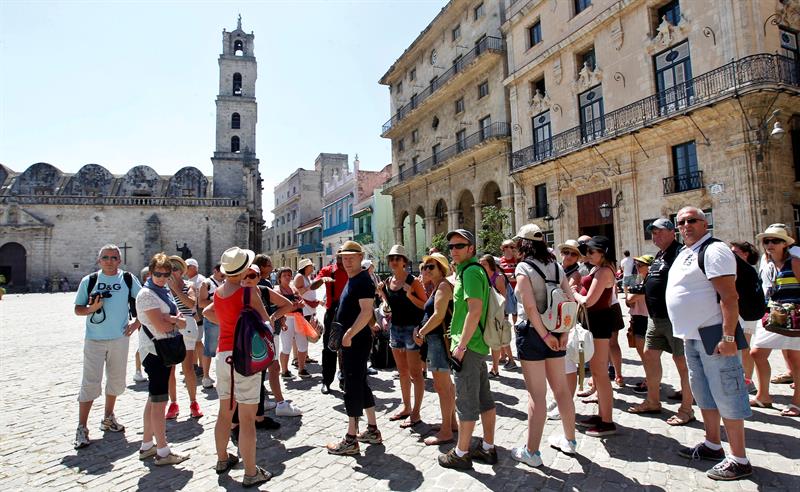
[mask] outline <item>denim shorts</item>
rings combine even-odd
[[[414,330],[418,327],[412,325],[402,325],[390,324],[390,347],[393,349],[402,349],[410,351],[417,351],[421,348],[415,344],[413,337]]]
[[[438,334],[430,334],[426,336],[427,348],[427,355],[426,360],[428,369],[432,371],[449,371],[450,369],[444,340],[442,335],[437,333]]]
[[[209,319],[205,318],[204,319],[203,355],[207,357],[215,357],[218,344],[219,330],[219,325],[212,322]]]
[[[686,360],[688,368],[690,385],[694,398],[701,409],[717,409],[721,417],[727,419],[743,419],[752,416],[739,353],[735,356],[707,355],[701,340],[686,340],[684,342]]]

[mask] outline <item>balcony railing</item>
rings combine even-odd
[[[369,244],[373,242],[373,237],[372,233],[367,232],[363,233],[360,233],[355,235],[353,240],[363,245],[365,244]]]
[[[409,166],[397,175],[393,176],[388,183],[388,186],[396,185],[400,182],[411,178],[416,175],[424,173],[442,166],[450,158],[482,143],[491,139],[506,137],[510,137],[510,125],[505,122],[497,122],[491,124],[445,148],[425,159]]]
[[[382,135],[389,131],[396,124],[414,110],[437,90],[444,85],[456,75],[461,72],[476,59],[483,54],[489,52],[495,52],[500,53],[504,52],[503,41],[501,38],[491,37],[484,37],[475,46],[475,47],[461,57],[447,70],[431,82],[432,83],[420,92],[412,96],[410,101],[398,109],[398,111],[382,126]]]
[[[712,102],[717,99],[738,95],[741,90],[755,89],[763,85],[777,85],[799,86],[798,62],[782,55],[758,54],[733,61],[723,66],[606,114],[602,117],[564,131],[551,137],[546,152],[542,152],[541,142],[538,151],[535,145],[514,151],[510,164],[512,173],[577,150],[605,139],[613,138],[650,125],[660,120]]]
[[[298,248],[298,254],[308,254],[323,251],[323,247],[322,243],[316,243],[314,244],[301,244]]]
[[[226,198],[202,198],[168,197],[105,196],[98,196],[94,197],[88,196],[48,195],[7,195],[0,197],[0,204],[16,203],[23,204],[70,205],[101,205],[124,206],[157,206],[161,207],[178,206],[203,207],[237,207],[241,205],[242,201],[238,199]]]
[[[352,229],[353,224],[352,220],[348,220],[341,223],[337,225],[324,229],[322,234],[324,238],[325,237]]]
[[[663,179],[663,191],[664,195],[683,192],[703,188],[703,172],[701,171],[694,172],[667,177]]]

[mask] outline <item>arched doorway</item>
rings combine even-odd
[[[14,242],[9,242],[0,247],[0,275],[4,276],[7,284],[10,289],[21,289],[27,286],[27,256],[25,248],[21,244]]]
[[[436,202],[434,213],[435,214],[434,229],[434,235],[441,234],[446,234],[448,231],[448,218],[447,214],[448,212],[447,205],[443,198]]]
[[[493,206],[499,209],[502,205],[500,200],[501,192],[498,184],[493,181],[489,181],[484,187],[481,194],[481,202],[482,206]]]
[[[475,226],[475,213],[474,206],[475,202],[472,193],[468,190],[464,190],[461,194],[458,201],[458,208],[459,212],[458,219],[458,227],[465,229],[475,234],[476,229]]]

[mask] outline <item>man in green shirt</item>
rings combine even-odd
[[[453,314],[451,322],[452,356],[461,369],[454,371],[456,391],[456,408],[459,418],[458,444],[448,452],[439,456],[438,461],[443,468],[472,469],[472,458],[494,465],[498,460],[494,440],[496,416],[495,403],[489,388],[488,374],[484,358],[491,352],[482,337],[488,308],[489,285],[488,276],[475,258],[475,243],[473,233],[463,229],[456,229],[446,235],[451,256],[457,267]],[[479,416],[485,435],[476,448],[470,449],[470,441]]]

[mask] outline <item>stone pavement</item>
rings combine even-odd
[[[324,444],[341,437],[346,427],[341,398],[318,393],[320,367],[310,366],[315,378],[307,381],[296,379],[286,383],[288,396],[306,410],[302,418],[278,418],[283,427],[272,433],[258,432],[258,462],[277,475],[261,490],[488,490],[800,490],[800,420],[781,417],[777,410],[756,410],[746,425],[748,453],[756,469],[752,479],[731,483],[716,483],[705,477],[708,462],[691,463],[675,454],[679,445],[694,444],[703,438],[701,423],[674,428],[663,421],[678,409],[675,402],[665,400],[666,412],[660,416],[635,416],[623,412],[627,405],[641,400],[628,389],[615,390],[615,419],[620,429],[617,435],[601,440],[578,433],[578,457],[571,458],[543,446],[544,467],[534,470],[512,460],[509,449],[525,441],[527,399],[520,370],[501,372],[501,378],[490,383],[498,404],[497,441],[501,461],[495,466],[476,464],[474,471],[466,473],[442,469],[435,461],[440,450],[420,443],[430,426],[420,426],[419,433],[404,430],[387,419],[400,405],[398,384],[390,371],[382,371],[371,383],[376,396],[384,445],[363,446],[361,457],[337,457],[326,454]],[[215,390],[199,392],[204,418],[189,419],[186,392],[179,388],[180,417],[167,425],[168,439],[174,449],[190,454],[192,458],[179,466],[160,468],[138,460],[146,385],[130,383],[117,405],[117,417],[127,428],[124,434],[103,433],[97,428],[102,414],[102,397],[90,415],[91,446],[77,452],[72,446],[77,419],[77,396],[81,373],[83,320],[71,314],[74,294],[6,295],[0,303],[0,423],[0,490],[74,490],[179,489],[198,490],[239,489],[243,473],[241,464],[228,475],[216,476],[213,431],[218,404]],[[633,349],[626,348],[623,337],[624,374],[629,382],[637,382],[644,374]],[[422,411],[425,422],[437,422],[438,402],[429,380]],[[789,402],[789,385],[772,385],[778,409]],[[677,379],[676,370],[665,356],[665,396]],[[781,354],[772,353],[773,371],[786,370]],[[547,422],[544,437],[561,431],[560,422]],[[577,402],[578,414],[590,415],[596,406]],[[128,378],[131,382],[136,341],[132,341]],[[319,359],[319,343],[310,350]]]

